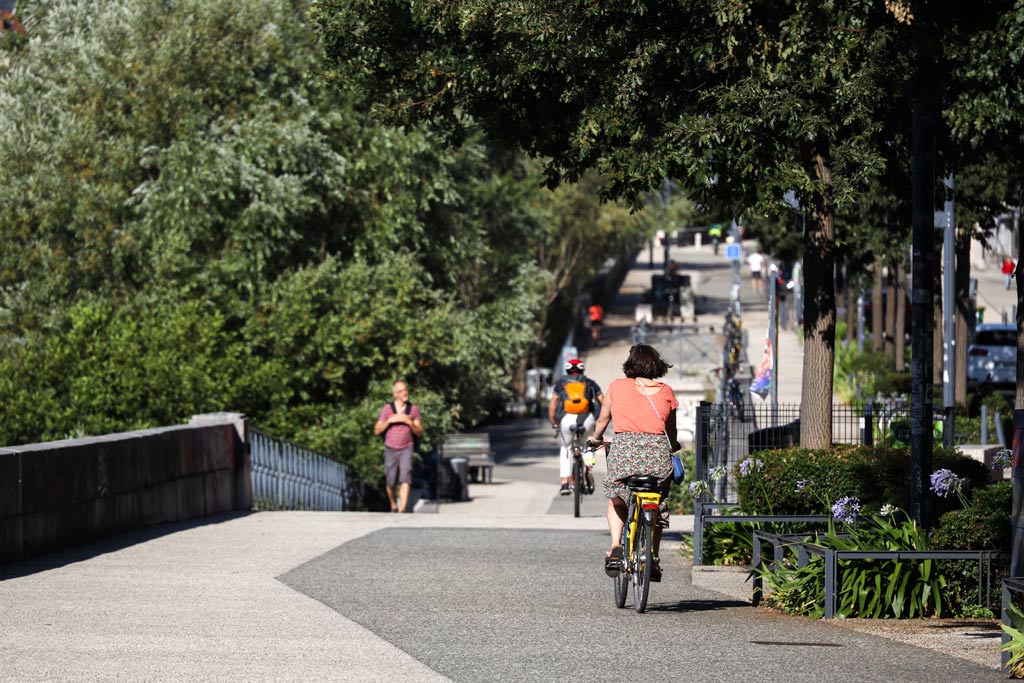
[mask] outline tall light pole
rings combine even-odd
[[[951,170],[944,178],[945,198],[943,219],[944,227],[943,254],[943,398],[944,413],[943,432],[943,447],[952,448],[954,439],[956,364],[955,333],[955,305],[956,301],[955,282],[955,219],[954,196],[954,176]]]

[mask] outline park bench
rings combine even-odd
[[[458,433],[446,435],[438,453],[442,459],[465,458],[468,462],[468,467],[472,482],[493,483],[493,469],[495,465],[494,454],[490,444],[490,435],[486,433]]]

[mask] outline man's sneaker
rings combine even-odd
[[[592,494],[595,489],[595,484],[593,475],[591,470],[588,468],[585,474],[586,486],[585,490],[587,494]]]
[[[662,579],[662,570],[660,566],[660,559],[655,555],[652,559],[652,563],[650,580],[653,582],[660,582]]]
[[[565,496],[570,495],[571,491],[569,484],[562,484],[558,495]]]

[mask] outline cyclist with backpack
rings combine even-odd
[[[573,429],[581,425],[586,436],[592,435],[604,398],[600,385],[585,376],[585,365],[581,359],[570,359],[565,363],[563,376],[554,385],[548,408],[549,419],[552,427],[560,431],[561,441],[559,456],[561,484],[560,495],[568,495],[572,492],[569,485],[572,462],[569,446],[574,438]],[[584,456],[587,486],[590,492],[594,489],[592,470],[594,463],[592,451],[585,451]]]
[[[416,443],[423,431],[420,412],[417,406],[409,402],[409,391],[405,382],[400,380],[393,383],[392,387],[393,401],[383,406],[374,428],[374,434],[383,437],[386,475],[386,489],[392,512],[406,513],[412,478],[412,458]],[[394,494],[398,488],[398,501]]]

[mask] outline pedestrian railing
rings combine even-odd
[[[736,523],[789,523],[824,524],[831,520],[831,516],[827,515],[753,515],[731,514],[715,514],[713,512],[739,508],[735,504],[721,503],[711,503],[695,501],[693,539],[693,565],[698,566],[703,564],[704,552],[704,535],[707,528],[715,524]]]
[[[696,455],[695,470],[698,478],[706,479],[708,468],[723,467],[729,471],[746,458],[760,451],[796,447],[800,442],[800,404],[748,404],[748,392],[743,391],[744,400],[727,403],[701,402],[697,408],[695,444]],[[856,404],[835,403],[832,407],[832,443],[859,443],[867,446],[888,447],[907,446],[910,438],[910,416],[906,400],[894,399]],[[708,481],[709,490],[716,500],[736,503],[739,497],[731,478],[722,478],[714,482]]]
[[[263,510],[350,510],[351,499],[349,486],[351,479],[345,465],[323,455],[286,441],[272,437],[250,428],[248,432],[252,467],[253,508]]]
[[[809,541],[806,536],[774,534],[757,530],[753,532],[753,605],[759,604],[763,589],[763,571],[770,571],[784,560],[785,549],[790,548],[797,551],[797,567],[806,566],[810,561],[810,555],[821,556],[824,561],[824,618],[829,619],[834,617],[837,610],[839,577],[839,562],[862,560],[900,560],[915,561],[938,560],[978,560],[978,604],[990,605],[987,587],[991,585],[991,561],[995,551],[919,550],[836,550]],[[774,546],[774,563],[766,564],[763,560],[763,546],[766,542]]]

